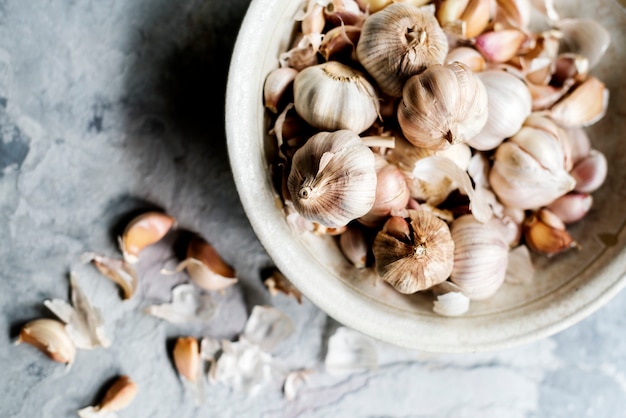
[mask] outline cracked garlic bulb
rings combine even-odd
[[[402,100],[398,107],[397,116],[403,135],[415,146],[431,149],[444,149],[454,144],[467,142],[482,130],[488,120],[488,100],[487,91],[481,80],[464,64],[456,62],[446,65],[432,65],[423,72],[408,79],[403,88]]]
[[[358,59],[365,69],[376,81],[383,92],[394,97],[400,97],[402,93],[402,86],[408,78],[423,71],[432,64],[442,64],[448,52],[448,39],[434,16],[434,7],[425,6],[419,7],[406,3],[393,3],[382,10],[369,16],[364,22],[356,51]]]
[[[374,254],[376,271],[388,283],[401,293],[410,294],[429,288],[444,281],[449,277],[453,267],[454,245],[448,225],[431,213],[423,210],[412,210],[407,219],[397,216],[390,217],[381,230],[376,236],[372,248]]]
[[[295,209],[300,215],[309,220],[331,228],[341,227],[369,212],[375,202],[377,179],[374,154],[362,141],[357,134],[349,130],[341,130],[333,132],[321,132],[313,136],[294,154],[288,181],[288,189]]]

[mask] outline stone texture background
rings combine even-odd
[[[415,352],[376,342],[381,363],[377,370],[340,377],[325,375],[322,365],[327,339],[339,325],[305,300],[301,306],[288,297],[271,297],[261,283],[261,270],[273,264],[256,239],[241,208],[229,168],[224,136],[223,103],[230,53],[248,0],[89,0],[36,1],[0,0],[0,289],[0,417],[72,417],[79,408],[95,403],[104,385],[117,374],[129,374],[139,385],[139,395],[120,417],[346,417],[625,417],[626,389],[626,294],[621,294],[594,315],[560,334],[525,346],[489,353],[454,355]],[[180,231],[195,231],[205,236],[237,271],[241,282],[220,297],[220,312],[208,325],[176,326],[143,314],[143,307],[168,300],[171,286],[186,279],[183,275],[162,276],[156,259],[173,264],[175,235],[151,249],[138,267],[142,279],[136,298],[121,302],[116,287],[78,259],[85,250],[117,255],[116,236],[130,213],[150,207],[162,208],[177,218]],[[186,334],[232,339],[240,332],[252,306],[269,303],[290,315],[298,329],[274,354],[289,368],[311,367],[319,370],[292,402],[284,400],[278,381],[253,398],[217,384],[209,387],[200,406],[176,376],[170,357],[173,337]],[[33,347],[12,345],[25,321],[51,315],[41,303],[48,298],[68,299],[68,271],[77,271],[82,286],[94,304],[103,309],[112,347],[80,352],[70,370],[47,359]]]

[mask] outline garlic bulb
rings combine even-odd
[[[333,132],[321,132],[313,136],[294,154],[288,180],[288,189],[295,208],[304,218],[328,227],[338,227],[343,226],[369,212],[375,201],[377,180],[374,155],[370,149],[364,145],[358,135],[347,129]]]
[[[475,74],[486,87],[488,101],[488,118],[486,124],[479,133],[468,141],[469,145],[478,150],[482,151],[494,149],[505,139],[515,134],[521,127],[525,120],[531,114],[532,101],[530,93],[524,82],[515,76],[505,71],[499,70],[489,70]]]
[[[471,215],[464,215],[452,221],[451,230],[451,235],[454,242],[454,266],[449,279],[458,286],[466,296],[473,300],[485,299],[491,296],[499,289],[503,282],[506,274],[509,247],[499,230],[488,223],[480,223]]]
[[[486,123],[488,116],[488,96],[484,85],[472,72],[468,67],[460,63],[456,62],[448,65],[433,65],[421,74],[411,77],[406,83],[403,90],[402,101],[398,108],[398,121],[405,137],[416,146],[432,149],[444,149],[453,144],[467,141],[479,133]]]
[[[410,217],[406,219],[401,217],[395,216],[390,217],[376,237],[373,244],[376,270],[381,277],[398,291],[405,294],[409,294],[429,288],[447,279],[450,275],[453,265],[454,243],[450,234],[450,229],[446,223],[425,210],[415,210],[409,212]]]
[[[418,7],[404,3],[393,3],[379,12],[370,15],[364,22],[356,51],[358,59],[367,72],[374,78],[383,92],[391,96],[398,97],[402,96],[402,86],[408,78],[423,71],[432,64],[442,64],[448,52],[448,42],[445,34],[434,17],[434,6]]]
[[[296,111],[305,121],[319,130],[332,131],[343,129],[348,129],[360,133],[372,125],[378,116],[379,107],[377,95],[374,88],[362,73],[346,65],[336,61],[331,61],[308,67],[299,72],[295,78],[293,86],[294,94],[294,103]]]
[[[508,206],[521,209],[534,209],[548,204],[557,198],[572,190],[576,182],[564,167],[565,157],[561,141],[552,133],[556,131],[566,134],[546,118],[545,125],[552,125],[553,130],[548,131],[537,127],[523,126],[518,133],[503,143],[496,149],[493,166],[489,174],[489,180],[493,190],[501,202]]]

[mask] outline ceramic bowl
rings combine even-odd
[[[295,0],[252,0],[240,30],[233,53],[227,87],[226,116],[227,142],[230,161],[239,196],[254,231],[276,265],[305,296],[327,314],[347,326],[384,341],[401,346],[430,352],[477,352],[518,345],[551,335],[573,325],[603,306],[626,285],[626,148],[623,143],[626,126],[626,85],[622,67],[626,62],[626,9],[614,0],[562,2],[559,6],[563,16],[582,16],[594,18],[606,26],[612,36],[612,42],[606,54],[592,73],[609,87],[611,96],[608,114],[600,121],[587,129],[594,146],[608,157],[609,173],[606,182],[594,195],[594,206],[583,221],[570,227],[570,232],[582,247],[549,259],[542,257],[535,258],[537,272],[531,284],[522,285],[505,284],[490,300],[472,303],[470,311],[462,317],[443,317],[432,312],[432,300],[422,295],[403,296],[388,287],[374,284],[373,273],[355,269],[347,262],[331,238],[296,233],[291,230],[276,200],[269,169],[269,159],[274,139],[268,134],[269,120],[262,103],[263,83],[269,71],[277,67],[279,54],[287,50],[294,30],[294,17],[305,2]]]

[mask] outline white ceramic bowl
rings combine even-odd
[[[432,312],[432,304],[424,295],[403,296],[385,286],[374,286],[373,276],[353,268],[345,260],[331,239],[296,234],[291,230],[276,203],[269,172],[268,154],[274,139],[268,135],[268,121],[262,103],[262,89],[266,74],[277,66],[279,54],[287,49],[294,27],[294,16],[304,2],[292,0],[252,0],[240,30],[233,53],[227,87],[226,124],[229,157],[238,193],[255,233],[277,266],[308,299],[339,322],[376,338],[398,345],[433,352],[472,352],[490,350],[516,345],[554,334],[576,323],[601,307],[620,291],[626,283],[626,153],[624,133],[626,129],[626,82],[622,67],[626,62],[626,10],[614,0],[565,2],[561,7],[563,16],[582,16],[595,18],[611,31],[612,42],[607,53],[592,73],[608,85],[611,95],[609,111],[602,120],[588,129],[594,148],[606,153],[610,169],[606,183],[594,195],[595,202],[592,210],[582,222],[568,229],[581,246],[581,250],[570,251],[551,259],[536,257],[538,271],[531,285],[504,285],[490,300],[473,303],[466,316],[455,318],[442,317]]]

